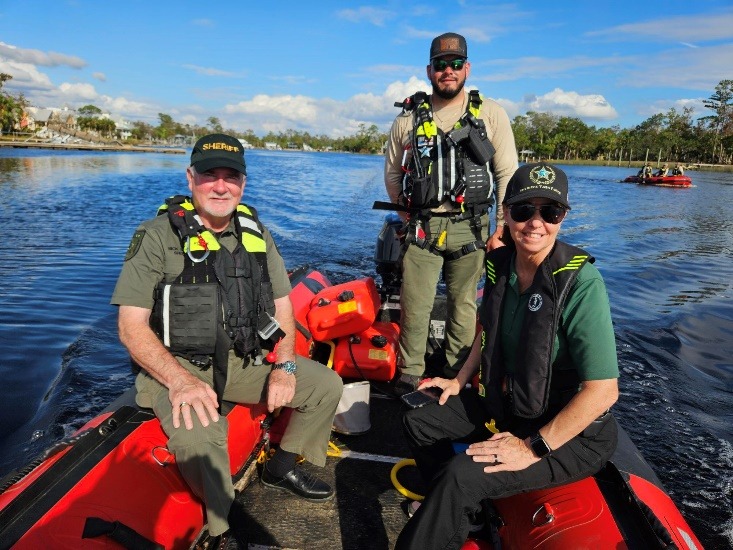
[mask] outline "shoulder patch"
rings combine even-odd
[[[145,230],[137,230],[134,234],[131,240],[125,256],[125,261],[132,259],[138,251],[145,235]]]

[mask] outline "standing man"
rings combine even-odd
[[[224,544],[230,537],[228,515],[234,499],[227,445],[228,423],[221,411],[222,400],[253,404],[266,401],[269,412],[282,405],[294,408],[278,451],[263,469],[262,483],[270,487],[288,490],[308,500],[329,500],[333,494],[331,487],[296,465],[297,454],[323,467],[333,419],[343,388],[338,374],[315,362],[294,355],[295,324],[289,294],[291,289],[284,263],[268,230],[260,222],[254,209],[240,203],[246,183],[244,151],[239,139],[219,133],[200,138],[194,146],[186,175],[192,197],[177,196],[169,198],[157,217],[142,223],[133,235],[111,303],[119,306],[118,328],[121,340],[140,369],[136,382],[138,405],[153,409],[169,439],[167,444],[188,484],[205,504],[210,534]],[[267,355],[277,337],[281,337],[275,352]]]
[[[444,376],[454,377],[470,350],[476,330],[476,288],[482,272],[485,245],[490,249],[500,247],[504,227],[501,209],[497,209],[495,230],[490,233],[488,212],[496,200],[501,204],[508,181],[518,166],[517,152],[509,119],[504,109],[495,102],[484,98],[475,90],[463,90],[472,66],[467,59],[467,45],[464,37],[455,33],[445,33],[432,40],[427,75],[432,85],[432,95],[419,92],[404,101],[402,114],[398,115],[391,128],[385,163],[385,186],[391,202],[405,207],[408,227],[402,264],[400,353],[402,358],[396,392],[401,393],[415,389],[424,373],[429,321],[441,268],[444,272],[447,294],[447,321],[445,335],[446,366]]]

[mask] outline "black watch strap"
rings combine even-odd
[[[538,457],[543,458],[550,455],[552,453],[552,449],[550,447],[541,435],[540,436],[539,431],[530,437],[530,445],[533,451]]]

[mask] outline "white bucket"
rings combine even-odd
[[[369,404],[370,396],[370,385],[368,381],[360,381],[343,385],[343,393],[336,410],[333,425],[333,430],[339,433],[349,435],[354,435],[367,432],[371,428],[370,421],[370,408]]]

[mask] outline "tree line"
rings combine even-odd
[[[525,156],[562,160],[591,160],[620,161],[647,160],[673,162],[719,164],[733,164],[733,80],[723,80],[717,85],[713,94],[702,103],[715,114],[692,119],[693,108],[684,107],[681,113],[672,107],[665,113],[655,114],[634,127],[622,129],[618,126],[599,128],[587,125],[577,117],[561,117],[547,113],[531,112],[514,118],[512,122],[517,148]]]
[[[684,107],[681,112],[674,108],[652,116],[632,128],[589,126],[579,118],[532,111],[514,118],[511,123],[520,157],[565,160],[642,161],[648,159],[669,162],[724,164],[733,164],[733,80],[722,80],[703,104],[712,114],[692,120],[692,108]],[[312,134],[306,131],[289,130],[258,136],[250,129],[243,132],[224,128],[217,117],[209,117],[204,125],[183,124],[175,121],[169,114],[159,113],[157,126],[136,120],[132,123],[130,143],[158,142],[171,144],[182,138],[187,142],[210,132],[224,132],[245,140],[255,147],[264,147],[266,143],[273,143],[284,149],[310,147],[317,150],[329,150],[359,153],[381,153],[387,140],[387,134],[379,131],[376,124],[361,124],[355,135],[338,138]],[[16,127],[29,103],[22,94],[13,95],[3,90],[3,84],[13,76],[0,72],[0,130],[7,132]],[[102,110],[92,104],[78,109],[78,128],[112,139],[119,134],[114,121],[100,116]]]

